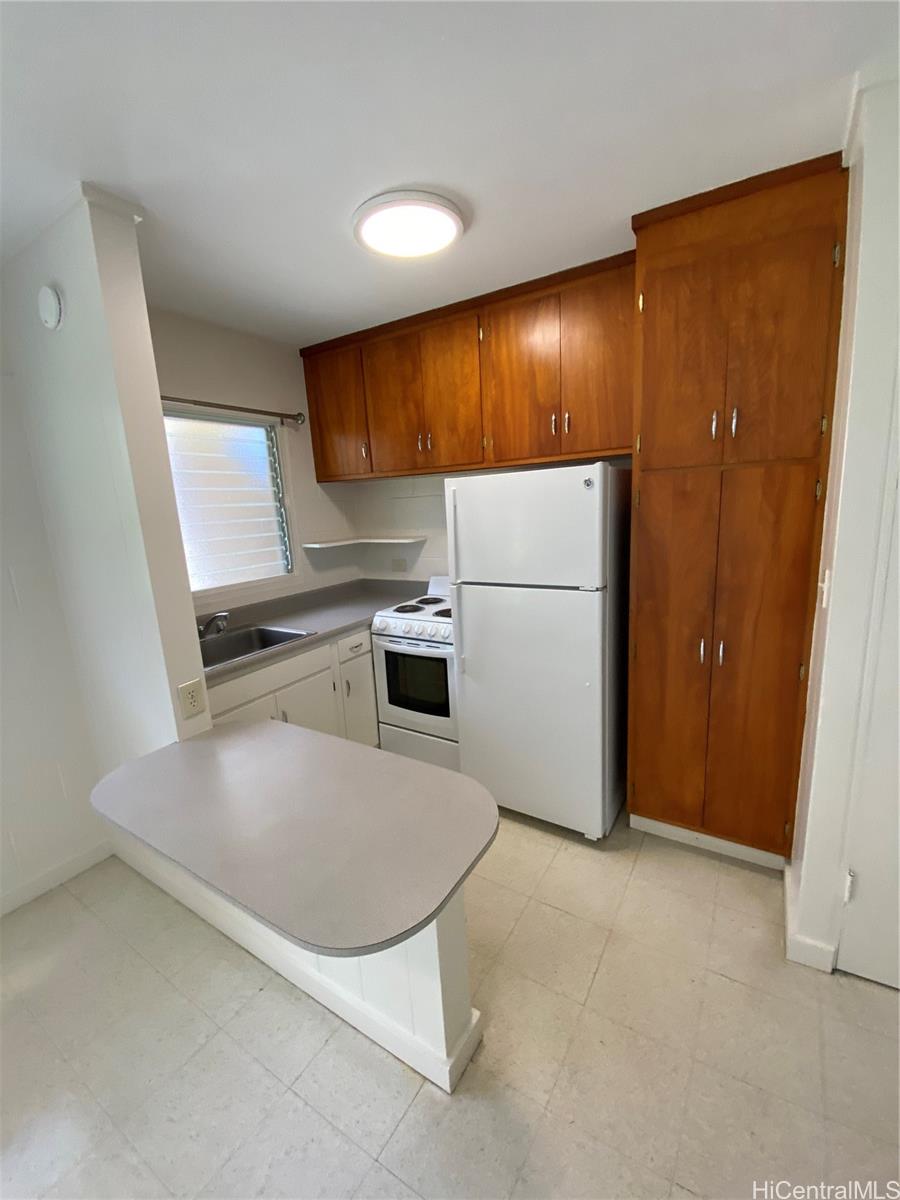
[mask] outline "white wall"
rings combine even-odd
[[[196,594],[197,613],[330,585],[361,577],[426,579],[430,574],[447,573],[442,476],[320,485],[315,482],[309,423],[302,426],[287,425],[278,431],[295,568],[290,576]],[[165,395],[214,403],[243,404],[287,413],[308,412],[302,364],[296,347],[154,308],[150,320],[160,390]],[[428,534],[422,546],[363,547],[303,552],[302,542],[384,533],[415,532]]]
[[[0,877],[3,912],[23,903],[102,858],[107,852],[106,832],[88,803],[89,791],[100,774],[68,632],[67,617],[55,577],[18,396],[5,376],[2,382],[2,501],[2,621],[0,627],[2,734],[2,781],[0,785]]]
[[[370,546],[365,548],[360,560],[365,575],[377,578],[402,578],[426,580],[432,575],[446,575],[448,570],[446,521],[444,498],[444,477],[439,475],[378,480],[353,484],[354,498],[351,518],[357,532],[375,534],[386,532],[425,534],[423,544],[410,546]]]
[[[861,79],[845,158],[850,168],[850,197],[844,303],[831,467],[820,570],[820,601],[814,629],[808,708],[798,798],[793,857],[786,888],[789,957],[829,970],[834,963],[841,924],[846,868],[847,817],[850,800],[860,785],[859,750],[865,731],[860,729],[860,715],[871,673],[867,668],[873,609],[887,540],[879,534],[896,451],[890,432],[896,395],[898,301],[897,83],[893,80]]]
[[[165,443],[132,213],[116,201],[79,198],[57,222],[3,268],[2,293],[4,353],[4,450],[14,488],[18,480],[30,501],[4,507],[4,589],[4,756],[3,801],[5,866],[14,866],[11,885],[3,878],[4,902],[11,905],[51,882],[100,835],[87,803],[94,780],[125,760],[209,726],[208,715],[181,720],[175,700],[176,683],[203,676]],[[52,284],[63,294],[64,320],[58,331],[46,331],[37,317],[37,294],[42,284]]]

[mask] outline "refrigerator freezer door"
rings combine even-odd
[[[478,475],[445,481],[451,584],[468,582],[530,586],[602,588],[606,585],[606,512],[610,467],[604,463]]]
[[[461,770],[486,786],[498,804],[595,837],[607,834],[615,816],[614,797],[609,793],[604,702],[606,593],[558,590],[460,585],[452,588],[458,672],[458,716]]]

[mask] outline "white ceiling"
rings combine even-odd
[[[632,247],[630,213],[748,175],[842,147],[854,70],[898,36],[894,3],[2,3],[3,237],[11,253],[49,221],[80,179],[140,202],[148,212],[139,234],[150,303],[302,345]],[[353,240],[349,217],[374,192],[421,186],[457,199],[470,225],[460,244],[432,259],[398,263],[368,255]]]

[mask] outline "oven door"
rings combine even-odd
[[[379,722],[457,742],[456,695],[453,647],[415,641],[403,638],[374,636],[372,640]]]

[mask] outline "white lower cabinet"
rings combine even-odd
[[[270,695],[258,698],[242,705],[221,716],[214,718],[214,724],[220,724],[228,722],[247,721],[258,721],[268,718],[274,718],[278,716],[275,695]]]
[[[323,732],[340,736],[344,734],[342,716],[337,699],[333,667],[307,678],[303,679],[276,693],[275,699],[278,717],[283,721]]]
[[[341,694],[346,737],[366,745],[378,746],[378,725],[372,655],[367,653],[340,664]]]
[[[214,724],[275,718],[322,732],[345,737],[367,745],[378,746],[378,726],[372,654],[367,630],[237,677],[209,690],[209,702]]]

